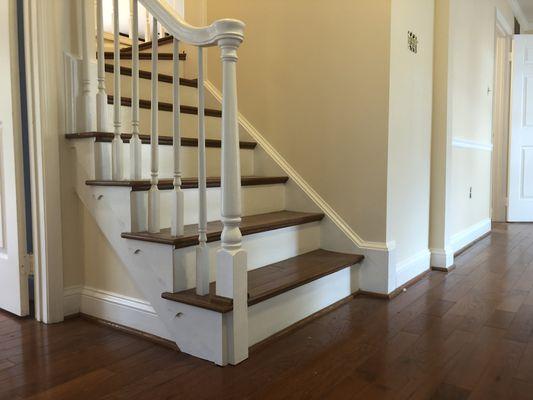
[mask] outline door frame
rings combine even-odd
[[[23,0],[24,8],[24,23],[26,63],[30,165],[30,177],[32,190],[31,201],[33,225],[35,293],[35,319],[47,323],[61,322],[64,318],[63,309],[64,296],[63,281],[62,227],[61,215],[59,134],[65,131],[61,116],[64,111],[61,89],[64,85],[58,72],[62,70],[59,57],[58,38],[58,28],[55,24],[55,2]]]
[[[507,198],[509,151],[510,117],[511,82],[511,58],[513,30],[500,10],[496,9],[495,27],[494,64],[494,87],[492,127],[492,136],[493,148],[491,160],[491,217],[493,221],[503,222],[507,221],[507,210],[508,202]],[[503,43],[504,52],[499,52],[498,47]]]

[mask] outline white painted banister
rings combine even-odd
[[[113,0],[113,12],[114,34],[114,101],[114,138],[112,144],[112,179],[117,181],[123,179],[123,145],[121,137],[121,89],[120,60],[120,41],[119,6],[119,0]]]
[[[133,23],[131,28],[132,38],[132,137],[130,141],[130,174],[132,180],[140,180],[142,177],[142,146],[139,128],[140,124],[139,113],[139,37],[138,33],[139,29],[138,18],[138,0],[132,0],[131,6],[132,8],[132,21]]]
[[[206,164],[205,131],[205,96],[204,77],[203,48],[199,46],[198,51],[198,179],[199,201],[199,221],[198,226],[199,244],[196,250],[197,254],[196,261],[196,292],[200,295],[205,295],[209,293],[209,260],[207,244],[207,187]]]
[[[179,40],[174,38],[173,43],[173,142],[174,164],[174,199],[171,228],[171,234],[176,237],[184,234],[184,194],[181,188],[182,181],[181,162],[181,126],[180,109],[181,105],[180,96],[180,72],[179,49]]]
[[[158,131],[158,40],[152,40],[152,68],[151,91],[151,181],[151,185],[148,200],[148,229],[150,233],[158,233],[160,230],[160,194],[158,188],[159,154]],[[158,22],[155,16],[152,21],[152,37],[157,39]]]
[[[87,19],[87,6],[89,5],[82,0],[81,5],[82,50],[82,86],[79,100],[81,112],[81,117],[79,129],[82,131],[88,132],[92,130],[93,117],[91,105],[91,89],[90,66],[88,32]]]
[[[96,101],[97,101],[97,129],[99,132],[103,132],[107,131],[107,97],[105,79],[105,66],[104,39],[103,16],[103,0],[97,0],[97,48],[98,56],[97,54],[98,72],[98,89]]]

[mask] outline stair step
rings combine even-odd
[[[173,42],[173,36],[166,36],[158,39],[158,46]],[[140,43],[139,46],[139,51],[148,50],[146,49],[151,49],[152,45],[152,41],[146,41],[148,42]],[[121,53],[131,53],[134,49],[130,46],[121,49]],[[181,54],[185,54],[184,52]]]
[[[198,114],[198,108],[194,106],[180,105],[180,112],[186,114]],[[205,116],[216,117],[222,117],[222,111],[220,110],[205,108]],[[158,109],[161,111],[166,111],[173,112],[173,104],[164,102],[158,102]],[[151,109],[151,101],[147,100],[139,99],[139,107],[145,109]],[[121,97],[121,106],[131,107],[132,103],[132,99],[129,97]],[[108,95],[108,104],[114,104],[114,95]]]
[[[248,271],[248,307],[259,303],[298,287],[361,262],[365,256],[340,253],[320,249],[260,268]],[[162,298],[222,313],[226,313],[232,310],[233,306],[231,299],[216,296],[216,287],[214,282],[210,284],[210,294],[202,296],[196,294],[195,288],[175,293],[163,293]]]
[[[95,186],[130,187],[134,191],[146,191],[150,189],[150,180],[146,179],[147,180],[123,180],[119,181],[107,180],[89,180],[85,183],[90,186]],[[241,179],[241,186],[253,186],[275,184],[282,184],[287,182],[289,178],[285,176],[271,177],[243,176]],[[182,178],[182,189],[187,189],[198,188],[198,178],[194,177],[195,178]],[[158,186],[159,190],[173,190],[173,179],[159,179]],[[221,177],[207,177],[207,187],[220,187],[221,183]]]
[[[163,60],[173,60],[173,53],[167,53],[159,52],[158,55],[158,60],[162,61]],[[139,53],[139,60],[152,60],[152,53]],[[120,53],[120,60],[132,60],[132,53]],[[105,52],[103,57],[107,60],[114,59],[114,52]],[[186,60],[186,53],[179,53],[179,60],[184,61]]]
[[[80,139],[95,138],[96,142],[112,142],[114,135],[112,132],[83,132],[79,133],[65,134],[66,139]],[[189,138],[181,137],[181,146],[194,147],[198,146],[198,138]],[[221,140],[213,139],[206,139],[205,142],[206,147],[211,148],[221,148],[222,143]],[[173,145],[173,136],[159,136],[159,145]],[[240,149],[255,149],[258,143],[247,141],[240,141]],[[142,134],[141,133],[140,138],[143,144],[151,144],[151,139],[150,135]],[[124,143],[129,143],[132,135],[129,133],[122,133],[121,137]]]
[[[192,79],[180,78],[180,85],[185,86],[197,88],[198,84],[197,79]],[[158,76],[158,81],[166,83],[173,83],[173,76],[159,73]],[[144,79],[151,80],[153,74],[149,71],[143,70],[139,70],[139,78]],[[120,66],[120,74],[126,76],[132,76],[132,68],[124,66]],[[114,64],[105,64],[105,72],[114,73]]]
[[[279,211],[270,213],[247,216],[243,217],[240,227],[242,235],[248,235],[294,226],[320,221],[324,218],[324,214],[320,213],[308,213],[288,211]],[[163,244],[174,245],[176,249],[198,245],[198,224],[191,225],[186,225],[184,235],[178,237],[172,236],[169,229],[162,229],[160,233],[153,234],[148,232],[130,233],[123,233],[121,237],[125,238]],[[219,241],[222,230],[222,225],[221,221],[208,222],[207,229],[207,242]]]

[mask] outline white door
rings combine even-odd
[[[22,265],[25,246],[24,236],[22,190],[21,145],[19,123],[14,117],[19,115],[17,103],[13,98],[18,98],[18,89],[16,53],[12,52],[13,45],[17,41],[12,28],[14,15],[13,9],[8,1],[1,1],[0,6],[0,37],[4,38],[0,44],[0,94],[0,159],[0,308],[21,316],[29,314],[29,299],[27,276],[23,271]]]
[[[509,201],[508,214],[508,220],[514,222],[522,222],[533,221],[533,35],[515,35],[514,46],[511,110],[511,123],[509,159],[509,174],[508,197]]]

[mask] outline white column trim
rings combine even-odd
[[[493,144],[491,143],[466,139],[458,137],[454,137],[452,140],[452,146],[455,147],[464,148],[468,148],[492,152],[493,150]]]

